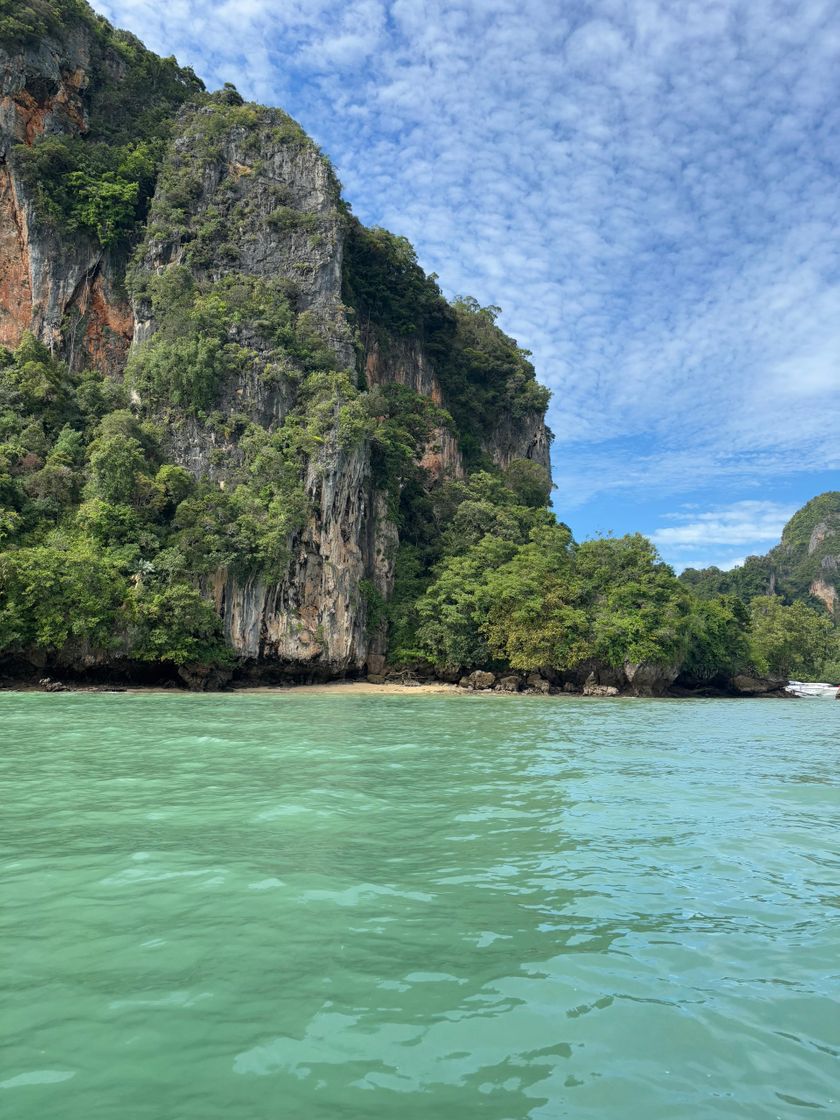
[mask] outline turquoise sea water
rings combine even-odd
[[[569,1117],[605,1120],[707,1120],[840,1114],[840,705],[825,702],[577,700],[573,698],[341,695],[292,691],[260,695],[0,694],[3,885],[0,924],[2,968],[0,1112],[16,1120],[327,1120],[514,1120]]]

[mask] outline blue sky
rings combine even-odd
[[[787,517],[809,497],[840,484],[840,7],[837,0],[605,0],[568,4],[533,0],[95,0],[95,7],[158,51],[193,66],[211,88],[230,80],[247,96],[286,108],[330,155],[358,217],[409,237],[448,295],[463,293],[503,307],[502,326],[533,354],[539,377],[553,391],[555,509],[580,538],[601,530],[647,532],[673,565],[731,564],[774,544]]]

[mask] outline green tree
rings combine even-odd
[[[483,538],[466,553],[444,559],[437,570],[434,581],[416,605],[418,620],[417,641],[420,650],[433,664],[448,669],[486,664],[495,660],[482,630],[490,604],[487,575],[495,568],[511,559],[517,546],[489,535]]]
[[[705,682],[723,676],[728,677],[749,666],[751,658],[748,631],[750,615],[746,605],[736,596],[719,596],[714,599],[702,599],[692,602],[689,643],[682,669],[683,674],[694,681]]]
[[[0,649],[29,649],[34,647],[49,651],[61,650],[70,643],[110,648],[118,631],[119,612],[127,593],[127,584],[122,574],[109,556],[86,541],[65,549],[43,546],[0,553]]]
[[[525,670],[546,667],[562,669],[576,665],[591,653],[590,620],[582,605],[582,587],[576,574],[571,535],[566,526],[554,525],[532,529],[530,542],[519,548],[509,561],[488,574],[486,585],[488,606],[482,629],[492,653],[515,668]]]
[[[593,626],[593,653],[596,658],[618,668],[627,662],[672,666],[681,664],[689,642],[691,605],[689,593],[677,579],[671,568],[661,562],[652,543],[640,534],[631,534],[618,538],[600,538],[580,544],[577,554],[577,573],[588,594]]]
[[[528,459],[514,459],[504,472],[505,483],[515,496],[517,504],[539,509],[545,507],[549,502],[551,490],[551,481],[548,473],[542,465]]]
[[[89,481],[88,488],[90,496],[110,503],[131,505],[135,498],[137,490],[138,476],[146,468],[146,459],[142,446],[136,439],[115,435],[100,437],[91,444],[88,451],[89,469]]]
[[[775,595],[754,598],[750,604],[750,643],[754,665],[760,672],[791,678],[814,678],[836,650],[836,632],[829,617],[799,602],[787,606]]]
[[[140,631],[134,651],[143,660],[169,662],[179,665],[196,662],[207,664],[225,664],[231,659],[225,649],[220,619],[209,603],[203,599],[196,588],[180,583],[161,588],[148,588],[141,583],[133,594],[135,615]]]

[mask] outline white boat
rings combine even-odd
[[[838,686],[825,683],[790,681],[784,690],[796,696],[823,699],[831,699],[840,698],[840,690]]]

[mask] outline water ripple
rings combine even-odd
[[[838,1116],[840,1037],[837,912],[840,902],[840,705],[751,701],[646,702],[480,697],[355,697],[284,692],[264,695],[0,695],[4,731],[2,836],[4,892],[0,932],[5,951],[3,1092],[17,1120],[274,1119],[481,1120],[768,1120],[813,1110]]]

